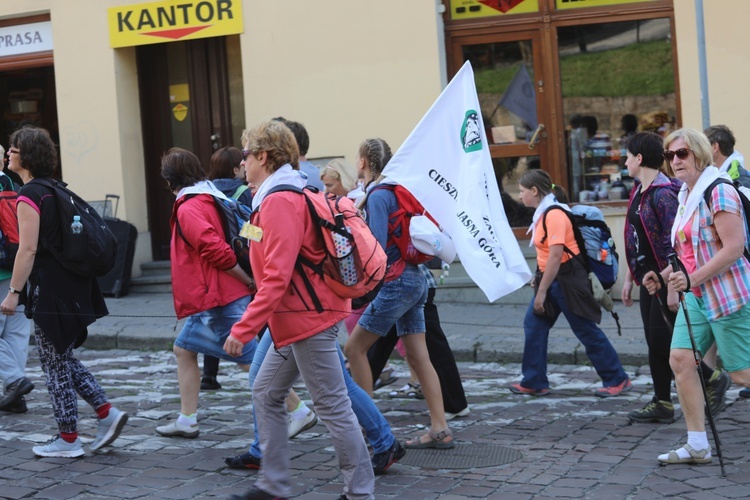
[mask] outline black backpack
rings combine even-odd
[[[234,199],[230,199],[220,198],[212,195],[213,200],[221,219],[223,229],[226,241],[234,251],[238,263],[248,276],[252,276],[252,272],[249,259],[249,240],[239,234],[244,224],[249,222],[252,211],[249,207]],[[190,248],[194,247],[186,240],[179,224],[179,219],[175,218],[177,233]],[[196,194],[187,195],[188,199],[196,196]]]
[[[62,236],[60,242],[53,242],[45,241],[44,236],[40,237],[41,243],[64,268],[75,274],[86,277],[97,277],[104,276],[114,267],[117,253],[117,242],[116,238],[106,223],[96,210],[67,187],[66,183],[48,178],[38,178],[33,181],[49,187],[55,195],[58,222],[61,229]],[[83,227],[82,232],[75,234],[70,229],[75,216],[79,216]]]

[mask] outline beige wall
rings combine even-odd
[[[375,2],[353,2],[349,0],[328,0],[321,2],[298,0],[276,0],[271,2],[244,2],[245,34],[241,36],[247,121],[250,127],[260,120],[280,115],[304,123],[311,137],[310,157],[345,155],[352,161],[360,141],[370,137],[382,137],[396,150],[442,90],[440,60],[443,50],[439,43],[435,0],[379,0]]]
[[[143,155],[134,49],[110,49],[106,11],[107,7],[133,2],[88,0],[65,1],[61,0],[22,0],[11,2],[0,2],[0,19],[46,13],[51,15],[54,49],[54,64],[61,160],[63,165],[63,179],[86,200],[103,200],[108,193],[121,196],[117,216],[136,225],[139,231],[136,261],[150,260],[150,242],[147,222],[143,167]],[[136,265],[133,272],[140,275],[140,267]]]
[[[750,13],[750,3],[745,0],[703,0],[709,99],[710,124],[726,124],[736,134],[737,148],[750,158],[750,122],[747,118],[748,112],[748,99],[747,92],[750,73],[750,55],[748,51],[747,18]],[[674,0],[675,20],[682,116],[684,126],[702,130],[701,96],[696,19],[695,0]]]

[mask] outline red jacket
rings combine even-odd
[[[261,241],[250,243],[250,259],[256,281],[257,293],[240,321],[232,327],[231,335],[245,344],[253,339],[265,325],[269,326],[276,347],[282,347],[313,336],[349,316],[351,311],[351,300],[340,297],[330,290],[321,278],[306,266],[301,266],[310,281],[324,309],[324,313],[317,313],[301,276],[294,267],[298,254],[316,263],[323,259],[325,252],[318,228],[313,225],[304,196],[291,192],[278,192],[267,196],[262,202],[261,210],[253,215],[252,223],[263,230]]]
[[[237,261],[234,252],[225,240],[220,216],[211,195],[201,194],[189,198],[184,196],[175,202],[170,223],[172,230],[170,254],[174,304],[178,319],[217,307],[226,305],[242,297],[250,295],[250,289],[244,284],[224,271],[234,267]],[[184,238],[178,234],[175,223],[177,219]]]

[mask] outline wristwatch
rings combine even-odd
[[[9,292],[13,294],[20,294],[21,292],[20,290],[14,289],[11,285],[9,288]]]

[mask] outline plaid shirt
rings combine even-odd
[[[428,288],[437,288],[437,284],[435,279],[431,271],[425,265],[421,264],[418,267],[422,274],[425,278],[427,282]]]
[[[745,236],[745,246],[748,247],[748,237],[741,202],[737,191],[726,184],[719,184],[713,189],[711,198],[712,204],[711,210],[702,198],[697,211],[698,217],[693,216],[691,223],[692,234],[691,239],[696,265],[699,268],[706,264],[720,249],[722,245],[713,223],[714,213],[721,211],[740,215]],[[728,315],[741,309],[750,299],[750,264],[743,256],[725,271],[700,285],[701,292],[706,304],[706,311],[709,321]],[[676,250],[680,251],[680,245],[676,245]]]

